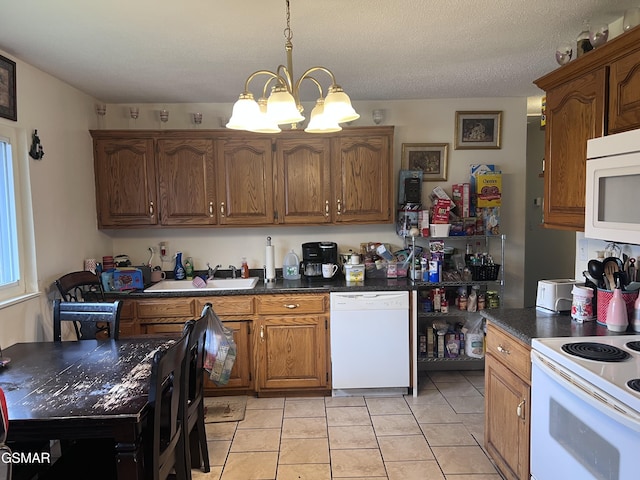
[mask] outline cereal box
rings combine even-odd
[[[502,178],[501,173],[484,173],[476,177],[476,207],[479,208],[501,206]]]

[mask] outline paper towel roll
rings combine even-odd
[[[265,281],[274,281],[276,277],[275,270],[275,259],[274,246],[270,245],[267,245],[265,255]]]

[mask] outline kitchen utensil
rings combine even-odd
[[[608,257],[603,263],[603,273],[606,279],[607,283],[607,289],[612,290],[616,288],[616,281],[613,275],[620,272],[620,268],[617,261],[614,257]]]
[[[627,272],[627,275],[629,283],[634,282],[636,282],[637,278],[636,277],[637,273],[636,272],[636,267],[635,265],[636,259],[630,256],[629,260],[629,264]]]
[[[588,261],[588,271],[591,276],[598,287],[599,288],[604,288],[603,271],[604,273],[603,264],[602,262],[598,260],[593,259]]]

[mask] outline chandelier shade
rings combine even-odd
[[[287,64],[278,66],[277,71],[260,70],[253,73],[246,79],[244,91],[234,105],[231,117],[226,128],[264,133],[276,133],[281,131],[279,125],[290,125],[292,129],[297,129],[297,125],[305,120],[303,107],[299,96],[300,86],[305,79],[314,83],[318,89],[319,96],[305,131],[311,133],[327,133],[341,130],[340,123],[346,123],[358,119],[359,115],[353,108],[349,97],[336,82],[334,74],[326,67],[318,66],[307,69],[300,78],[294,81],[292,52],[293,48],[290,24],[290,1],[285,0],[286,6],[285,50],[287,55]],[[263,89],[263,94],[257,103],[249,88],[250,81],[260,76],[267,76]],[[330,77],[331,82],[325,99],[322,86],[312,74],[322,72]],[[268,88],[275,80],[275,83],[267,99]]]

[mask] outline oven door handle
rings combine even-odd
[[[634,412],[626,405],[616,400],[605,392],[589,384],[555,362],[550,360],[532,349],[531,354],[531,360],[534,367],[538,367],[542,372],[550,377],[561,386],[580,398],[596,409],[600,410],[615,421],[627,426],[637,432],[640,432],[640,415]],[[535,389],[535,384],[532,380],[532,389]]]

